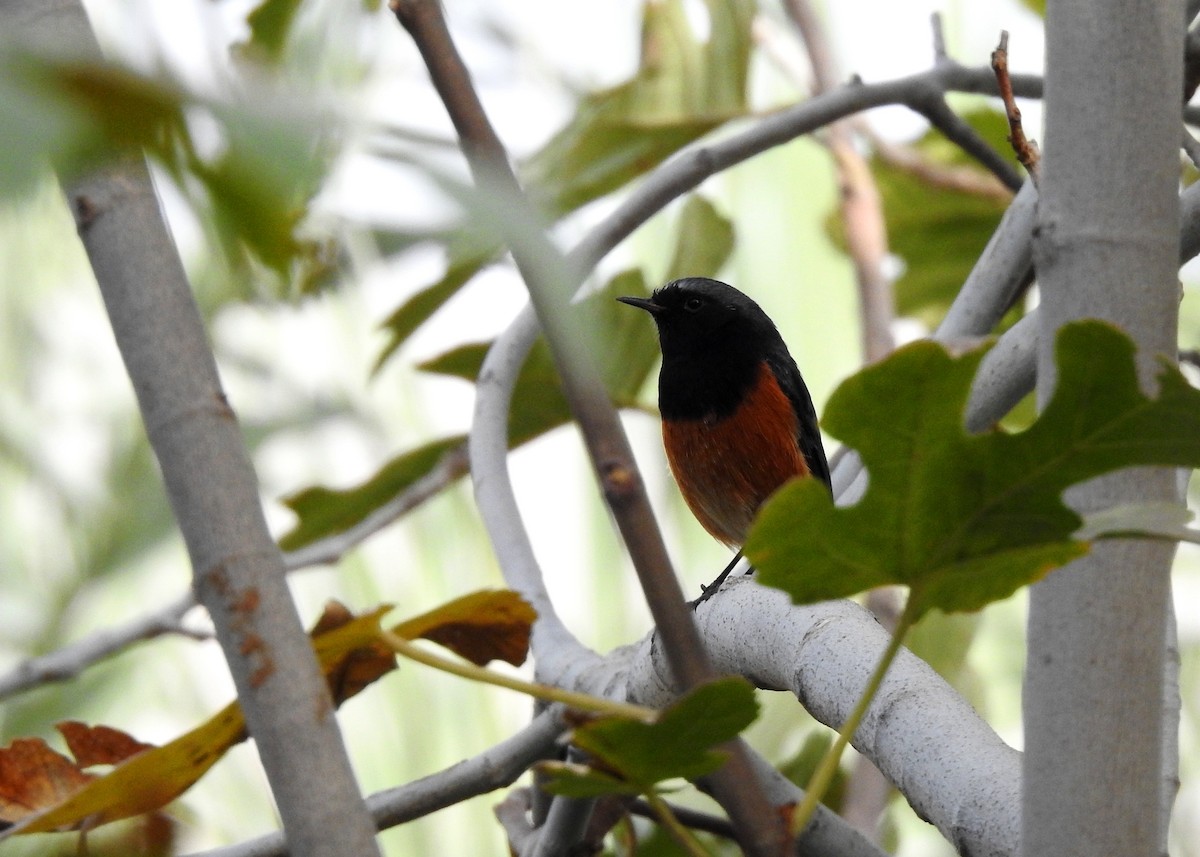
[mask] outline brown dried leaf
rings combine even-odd
[[[376,680],[396,668],[395,653],[378,640],[380,618],[390,607],[386,606],[356,618],[349,609],[339,602],[330,599],[311,633],[314,638],[321,638],[315,645],[336,707]],[[342,641],[336,650],[329,644],[335,632],[340,632],[337,639]]]
[[[56,725],[56,729],[63,735],[69,749],[81,769],[99,765],[115,765],[136,754],[154,748],[155,745],[140,742],[121,730],[102,725],[89,726],[77,721],[65,721]]]
[[[84,772],[71,760],[52,749],[41,738],[18,738],[0,752],[0,819],[6,827],[63,800],[86,786],[95,777]]]
[[[527,656],[530,630],[537,613],[519,594],[508,590],[484,590],[464,596],[395,626],[392,632],[406,639],[425,638],[445,646],[476,665],[482,666],[497,658],[518,667]]]

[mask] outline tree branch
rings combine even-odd
[[[1038,184],[1040,155],[1036,142],[1028,139],[1024,133],[1021,113],[1015,101],[1008,65],[1007,54],[1008,32],[1002,30],[998,46],[992,55],[991,64],[994,71],[1010,129],[1009,141],[1020,163],[1024,166],[1034,183]]]
[[[235,418],[223,392],[201,319],[167,225],[160,211],[148,167],[139,152],[117,159],[65,191],[93,270],[188,552],[198,595],[209,611],[295,855],[379,854],[341,738],[329,693],[287,587],[280,555],[269,536],[258,495],[258,485]],[[73,50],[78,57],[99,60],[99,49],[82,6],[77,3],[46,4],[3,0],[0,11],[6,33],[19,33],[23,43],[59,54]]]
[[[1049,401],[1057,382],[1054,343],[1059,327],[1081,317],[1102,318],[1123,328],[1138,346],[1136,360],[1143,389],[1153,389],[1161,356],[1173,357],[1178,348],[1179,111],[1183,80],[1181,45],[1182,5],[1177,2],[1148,3],[1136,13],[1119,0],[1061,0],[1050,5],[1046,23],[1047,86],[1046,121],[1035,252],[1041,293],[1037,375],[1039,405]],[[1176,788],[1177,708],[1163,705],[1167,694],[1178,692],[1167,679],[1171,567],[1175,543],[1115,539],[1098,541],[1088,554],[1031,586],[1023,712],[1026,746],[1022,836],[1026,853],[1167,853],[1167,815]],[[1139,468],[1091,480],[1066,492],[1071,507],[1083,512],[1131,502],[1179,503],[1174,472],[1167,468]],[[1094,58],[1104,57],[1105,74],[1095,74]],[[1121,694],[1113,694],[1113,675],[1121,676]]]
[[[557,751],[557,741],[566,729],[562,719],[562,708],[554,706],[535,718],[519,732],[481,753],[445,769],[402,786],[375,793],[365,800],[377,830],[384,830],[422,817],[477,796],[511,785],[537,761],[553,757]],[[288,849],[281,833],[276,832],[230,846],[193,854],[188,857],[286,857]]]
[[[93,664],[122,651],[136,643],[167,634],[179,634],[201,639],[210,638],[210,634],[188,629],[181,621],[183,616],[197,604],[190,592],[165,607],[122,625],[100,631],[48,654],[24,660],[8,673],[0,677],[0,700],[39,686],[73,679]]]
[[[563,384],[564,393],[581,430],[597,478],[629,551],[680,689],[688,689],[714,677],[672,567],[625,433],[586,347],[588,340],[568,302],[569,292],[582,277],[573,277],[539,227],[535,212],[524,197],[501,144],[491,128],[446,26],[437,0],[392,0],[391,7],[420,49],[434,83],[458,131],[484,203],[498,206],[494,213],[525,283]],[[731,815],[747,854],[777,855],[787,838],[785,826],[758,789],[741,748],[727,745],[728,761],[713,778],[715,794]]]
[[[963,698],[918,657],[902,649],[854,738],[854,746],[873,761],[904,794],[919,815],[933,823],[962,854],[1016,855],[1019,840],[1020,754],[1003,743]],[[720,596],[700,605],[696,616],[716,668],[747,677],[761,688],[794,694],[815,718],[834,728],[840,725],[857,700],[847,688],[861,688],[888,642],[888,635],[868,612],[848,600],[796,606],[783,593],[742,577],[727,583]],[[659,708],[674,697],[667,681],[668,669],[651,636],[613,651],[598,665],[557,679],[581,691],[613,693]]]

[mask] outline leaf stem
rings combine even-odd
[[[381,639],[396,652],[422,664],[465,678],[509,689],[551,702],[561,703],[571,708],[598,714],[628,718],[652,724],[660,713],[655,709],[603,698],[524,680],[471,664],[452,660],[433,653],[387,630],[381,630]]]
[[[838,768],[842,753],[857,729],[900,648],[904,637],[918,616],[920,599],[911,591],[908,601],[898,620],[888,644],[870,677],[858,701],[839,731],[837,738],[820,761],[806,789],[804,798],[792,816],[791,831],[793,836],[799,836],[808,823],[829,787]]]
[[[668,832],[691,857],[712,857],[690,830],[681,823],[668,804],[654,790],[650,790],[645,793],[646,801]]]

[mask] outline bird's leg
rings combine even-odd
[[[742,557],[742,552],[740,548],[721,573],[709,585],[702,587],[702,593],[699,598],[689,603],[693,610],[698,606],[703,603],[716,593],[741,559]]]

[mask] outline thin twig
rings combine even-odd
[[[1018,191],[1023,183],[1021,176],[996,150],[963,119],[951,109],[943,93],[929,90],[926,97],[916,101],[910,101],[908,105],[922,114],[937,130],[992,173],[1012,192]],[[1037,144],[1031,144],[1035,155]]]
[[[102,630],[53,652],[24,660],[8,673],[0,678],[0,701],[34,687],[73,679],[93,664],[124,650],[135,643],[168,634],[184,635],[196,639],[211,639],[211,632],[189,628],[181,622],[182,617],[197,604],[190,592],[167,606],[122,625]]]
[[[866,133],[872,148],[881,159],[890,165],[918,177],[923,182],[934,187],[969,194],[1002,202],[1006,202],[1012,199],[1014,192],[993,174],[972,166],[948,164],[933,160],[914,146],[896,143],[886,140],[868,129]],[[1006,163],[1004,167],[1015,175],[1015,170]]]
[[[557,740],[566,730],[560,707],[553,707],[534,719],[520,731],[474,757],[459,762],[446,769],[398,787],[378,792],[368,797],[366,803],[377,829],[384,830],[425,816],[475,797],[512,784],[536,762],[553,757],[557,751]],[[288,851],[281,833],[276,832],[230,846],[193,854],[188,857],[284,857]]]
[[[391,7],[418,47],[459,135],[485,203],[505,207],[507,216],[494,212],[524,281],[563,383],[564,393],[581,430],[600,485],[628,548],[680,688],[685,690],[715,676],[675,576],[627,438],[594,365],[581,350],[577,315],[571,311],[567,289],[571,275],[542,231],[532,225],[538,220],[509,166],[506,153],[490,125],[447,28],[440,4],[434,0],[392,0]],[[728,746],[729,761],[714,777],[719,798],[732,815],[748,854],[777,854],[786,839],[786,831],[751,775],[744,751]]]
[[[735,833],[732,826],[727,819],[663,801],[680,823],[690,828],[729,839],[735,839]],[[629,805],[629,812],[634,815],[653,820],[659,819],[655,811],[646,800],[638,798]]]
[[[1010,129],[1009,139],[1018,160],[1026,169],[1036,185],[1038,181],[1040,155],[1036,142],[1025,138],[1022,122],[1021,113],[1015,101],[1012,83],[1008,67],[1008,31],[1002,31],[997,49],[992,54],[991,65],[994,72],[1002,101],[1004,105]]]

